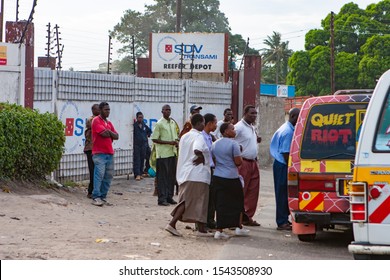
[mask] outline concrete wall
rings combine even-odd
[[[25,55],[25,46],[22,44],[19,48],[19,44],[4,43],[0,42],[0,87],[0,102],[6,102],[13,103],[24,106],[25,100]]]
[[[270,144],[271,139],[275,131],[285,122],[285,118],[284,105],[285,105],[284,98],[281,98],[270,96],[259,95],[257,103],[258,112],[258,116],[257,125],[258,131],[262,138],[262,141],[259,146],[259,162],[260,166],[272,165],[273,159],[270,154],[269,150]]]

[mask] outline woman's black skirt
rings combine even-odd
[[[212,176],[212,186],[215,190],[216,222],[216,228],[222,229],[223,228],[240,227],[240,215],[244,210],[244,200],[243,189],[239,178],[233,179],[229,179],[216,176]]]

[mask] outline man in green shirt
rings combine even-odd
[[[173,200],[174,191],[174,187],[176,180],[176,164],[177,158],[178,136],[178,127],[176,122],[170,117],[171,113],[171,109],[169,105],[164,105],[162,108],[163,117],[157,122],[153,130],[151,137],[156,149],[156,173],[158,196],[158,205],[164,206],[168,206],[171,204],[177,204],[177,202]]]

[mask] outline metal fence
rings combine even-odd
[[[124,175],[132,173],[133,157],[133,125],[136,112],[142,111],[149,126],[153,131],[153,126],[161,117],[161,107],[165,104],[169,104],[172,109],[172,116],[181,127],[189,115],[189,107],[194,104],[204,107],[201,113],[214,113],[218,119],[222,118],[224,109],[231,106],[231,83],[206,82],[189,80],[175,80],[140,78],[132,76],[85,73],[66,71],[55,71],[43,69],[35,69],[35,80],[34,107],[42,112],[50,112],[56,114],[66,127],[65,132],[66,137],[65,150],[58,169],[54,173],[55,179],[60,182],[69,181],[78,181],[88,179],[87,161],[83,152],[85,120],[91,115],[91,106],[102,101],[107,101],[111,108],[111,113],[109,118],[114,125],[120,136],[119,141],[114,141],[115,157],[115,175]]]

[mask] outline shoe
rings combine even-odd
[[[92,199],[92,194],[89,194],[88,192],[87,197],[88,198]]]
[[[229,239],[230,237],[229,235],[224,232],[216,231],[214,235],[214,239]]]
[[[250,220],[252,221],[247,221],[242,223],[243,225],[248,226],[260,226],[260,224],[254,220]]]
[[[196,236],[201,237],[213,237],[214,235],[213,233],[209,232],[204,232],[196,231]]]
[[[165,230],[172,234],[172,235],[180,237],[183,235],[174,228],[168,224],[165,228]]]
[[[290,231],[292,230],[292,226],[288,223],[281,225],[277,227],[277,230],[283,230]]]
[[[215,221],[211,221],[207,223],[207,227],[210,229],[215,229],[216,227],[216,222]]]
[[[102,201],[104,205],[109,206],[113,206],[113,204],[109,202],[105,199],[101,199],[101,201]]]
[[[100,198],[95,198],[94,200],[93,198],[92,204],[96,206],[103,206],[104,203],[103,202]]]
[[[159,202],[158,205],[161,206],[168,206],[171,205],[167,202]]]
[[[178,203],[174,200],[172,199],[167,201],[168,203],[174,205]]]
[[[135,179],[136,181],[140,181],[141,180],[141,176],[139,175],[137,175]]]
[[[238,228],[238,226],[235,230],[235,235],[238,236],[248,236],[250,231],[250,230],[242,228]]]
[[[141,177],[145,178],[149,177],[148,173],[145,173],[141,175],[143,176]]]

